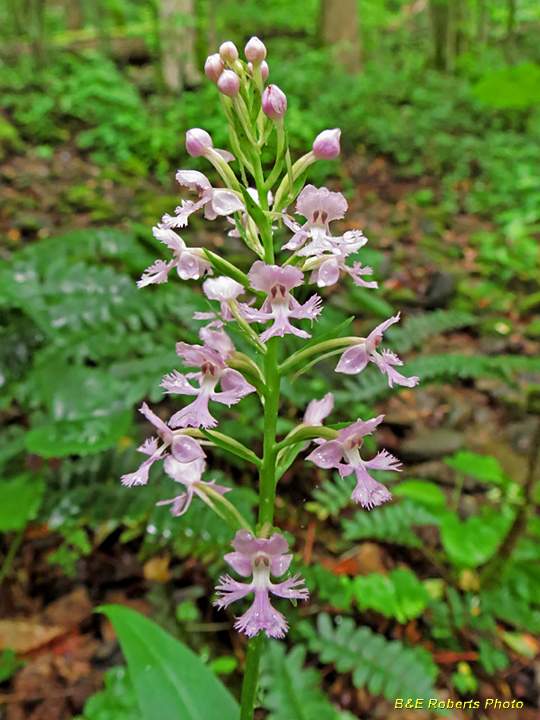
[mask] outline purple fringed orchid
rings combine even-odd
[[[322,426],[325,419],[331,412],[334,406],[334,395],[329,391],[321,400],[314,399],[310,401],[306,409],[303,419],[303,424],[311,426]]]
[[[295,255],[308,257],[314,255],[318,256],[325,252],[331,252],[339,254],[349,246],[353,246],[354,252],[364,245],[367,241],[360,230],[349,230],[342,236],[332,236],[329,229],[330,222],[344,217],[348,204],[342,193],[329,191],[326,187],[316,188],[312,185],[307,185],[298,196],[296,207],[296,214],[302,215],[306,218],[306,222],[303,226],[284,215],[283,221],[295,235],[281,248],[295,251]],[[302,247],[310,237],[311,242]]]
[[[245,292],[244,286],[232,279],[226,276],[220,276],[215,278],[208,278],[203,284],[203,290],[207,298],[211,300],[216,300],[220,302],[221,318],[225,321],[233,321],[234,317],[231,311],[230,304],[236,301],[237,297],[241,294]],[[205,312],[197,312],[193,315],[195,319],[210,319],[215,317],[215,313]]]
[[[348,348],[341,357],[336,367],[335,372],[347,374],[359,374],[367,365],[368,361],[373,362],[383,374],[387,375],[389,385],[392,389],[394,382],[399,385],[412,388],[418,384],[419,380],[417,376],[406,377],[397,371],[394,366],[403,364],[400,358],[390,350],[383,350],[380,354],[376,351],[383,339],[383,334],[385,330],[400,319],[400,312],[376,327],[365,340]]]
[[[354,472],[357,479],[357,484],[351,495],[352,500],[369,509],[379,505],[391,499],[391,494],[383,484],[378,482],[369,474],[368,469],[375,470],[387,470],[400,471],[400,462],[393,456],[385,450],[380,451],[371,461],[364,461],[361,457],[359,451],[363,444],[363,438],[371,433],[384,420],[384,414],[367,421],[359,419],[353,424],[341,431],[336,439],[323,442],[305,458],[323,469],[337,468],[342,479]]]
[[[176,346],[176,351],[179,356],[184,359],[186,366],[199,367],[199,372],[185,375],[175,371],[165,376],[161,384],[167,393],[180,394],[196,396],[195,401],[172,416],[169,422],[170,427],[194,427],[211,428],[217,426],[217,420],[209,413],[208,402],[212,400],[230,406],[237,403],[248,394],[255,391],[254,387],[244,379],[241,373],[228,367],[223,358],[214,350],[206,346],[190,345],[184,342],[179,342]],[[194,387],[187,378],[196,378],[199,382],[199,387]],[[219,382],[221,386],[221,393],[214,390]]]
[[[204,500],[205,496],[200,486],[208,486],[223,495],[232,489],[223,486],[217,485],[215,479],[209,482],[202,481],[201,478],[205,468],[205,462],[203,458],[198,458],[191,462],[187,463],[180,462],[173,456],[165,457],[164,466],[165,471],[173,480],[186,486],[186,491],[178,496],[169,500],[160,501],[155,505],[162,506],[171,505],[170,511],[173,516],[180,516],[186,513],[192,500],[195,493]]]
[[[249,322],[265,323],[274,320],[273,324],[259,336],[260,341],[264,342],[272,337],[293,334],[303,338],[309,338],[310,334],[291,325],[290,319],[302,319],[306,318],[312,321],[320,314],[322,300],[318,295],[314,295],[302,306],[290,293],[291,289],[302,284],[303,280],[303,273],[297,268],[293,266],[280,267],[276,265],[268,265],[261,261],[256,261],[249,272],[248,277],[252,288],[267,293],[267,297],[259,310],[250,307],[246,304],[239,302],[240,314]]]
[[[273,583],[269,576],[281,577],[289,568],[293,555],[288,553],[288,542],[282,535],[275,533],[268,539],[253,537],[247,530],[238,530],[231,544],[235,551],[226,555],[224,559],[238,574],[245,578],[253,576],[252,581],[248,583],[242,583],[233,579],[228,575],[222,576],[216,590],[219,596],[215,604],[218,608],[226,608],[229,604],[254,593],[254,600],[251,606],[235,623],[235,629],[243,632],[249,637],[256,636],[262,629],[268,637],[283,638],[288,628],[287,622],[282,614],[273,608],[270,602],[269,593],[285,598],[308,600],[309,594],[308,588],[300,587],[305,581],[297,574],[280,583]]]
[[[199,336],[204,345],[215,351],[226,361],[231,358],[236,349],[233,342],[227,334],[222,328],[222,323],[219,319],[200,329]]]
[[[218,216],[228,216],[237,211],[245,211],[245,206],[236,193],[227,189],[213,188],[209,180],[203,173],[192,170],[179,170],[176,174],[176,178],[180,185],[186,187],[190,190],[198,193],[200,199],[196,202],[189,200],[182,200],[181,205],[176,208],[174,217],[166,213],[161,220],[164,228],[183,227],[187,225],[189,216],[203,207],[205,208],[205,218],[212,221]]]
[[[138,289],[154,283],[160,284],[167,281],[170,270],[176,267],[179,277],[183,280],[193,279],[197,280],[207,272],[212,275],[212,271],[202,248],[187,248],[185,242],[172,229],[168,229],[161,224],[153,228],[154,237],[168,246],[173,252],[173,259],[168,262],[159,259],[152,265],[146,269],[141,278],[137,283]]]
[[[143,462],[137,471],[122,476],[121,480],[123,485],[129,487],[147,484],[150,467],[157,461],[163,459],[183,465],[191,465],[202,462],[204,467],[204,460],[205,454],[200,445],[194,438],[173,432],[144,402],[139,411],[156,427],[158,436],[162,441],[161,446],[157,437],[148,438],[138,449],[140,452],[150,456],[147,460]],[[166,453],[170,447],[170,454]]]
[[[345,233],[343,242],[335,247],[331,253],[313,252],[313,256],[306,260],[303,266],[304,271],[311,270],[310,283],[317,283],[318,287],[327,287],[338,283],[341,271],[350,275],[354,283],[358,286],[369,288],[378,288],[378,281],[365,281],[362,276],[374,274],[372,268],[368,266],[363,267],[361,261],[356,261],[351,265],[346,264],[346,258],[351,254],[357,252],[367,241],[365,237],[358,238],[346,237],[349,233]]]

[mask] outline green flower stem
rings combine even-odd
[[[278,369],[278,337],[268,339],[265,361],[266,392],[264,414],[264,430],[263,459],[260,474],[259,507],[259,523],[262,525],[273,522],[275,494],[275,470],[277,453],[276,436],[279,403],[280,381]]]
[[[244,679],[242,690],[241,703],[241,711],[240,720],[253,720],[258,683],[260,659],[263,643],[263,635],[260,633],[249,639],[246,660]]]
[[[281,442],[277,443],[275,447],[278,452],[291,445],[301,442],[318,438],[323,438],[329,440],[335,439],[339,433],[332,428],[306,425],[300,425],[285,437]]]
[[[259,526],[272,526],[274,517],[276,465],[277,456],[276,437],[280,392],[280,377],[278,360],[279,340],[277,336],[267,340],[264,361],[265,393],[264,400],[264,432],[262,465],[259,472]],[[261,632],[249,639],[241,701],[241,720],[253,720],[258,682],[260,658],[264,639]],[[258,157],[254,163],[254,175],[261,208],[263,212],[268,210],[264,178],[260,161]],[[271,265],[274,261],[274,253],[273,242],[265,242],[265,262]],[[273,240],[270,226],[272,222],[266,218],[269,234]],[[268,234],[261,232],[261,238]]]
[[[331,351],[336,349],[345,348],[351,345],[363,342],[364,338],[350,337],[345,337],[341,338],[336,338],[318,343],[297,352],[292,355],[284,362],[279,367],[279,373],[283,374],[293,369],[298,363],[303,363],[314,356]]]

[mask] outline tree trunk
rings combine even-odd
[[[320,11],[320,35],[322,43],[327,46],[335,46],[337,62],[343,64],[348,74],[358,74],[361,69],[361,57],[360,26],[357,0],[321,0]]]
[[[432,31],[433,57],[433,62],[436,69],[443,71],[448,71],[452,61],[451,40],[452,35],[451,28],[451,9],[449,0],[430,0],[430,12]]]
[[[486,0],[478,0],[477,15],[477,42],[484,45],[487,40],[488,36],[488,9]]]
[[[193,86],[199,83],[200,77],[195,60],[195,23],[194,0],[160,0],[159,7],[161,31],[161,50],[164,81],[171,90],[178,92],[184,85]]]

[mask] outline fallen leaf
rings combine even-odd
[[[58,626],[48,626],[21,620],[2,620],[0,623],[0,650],[11,648],[21,655],[28,653],[48,644],[54,639],[65,633],[65,628]]]

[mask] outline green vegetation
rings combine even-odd
[[[306,152],[318,131],[340,124],[343,161],[315,165],[309,181],[344,191],[356,226],[362,226],[371,242],[357,256],[372,267],[383,292],[375,298],[360,287],[328,293],[316,336],[331,332],[350,318],[358,334],[372,331],[366,316],[383,318],[403,307],[404,322],[388,331],[388,345],[404,356],[408,374],[421,376],[420,386],[391,398],[386,378],[369,366],[360,377],[341,376],[335,406],[363,418],[386,412],[385,440],[405,465],[405,475],[392,481],[393,502],[369,512],[350,507],[351,482],[293,462],[300,448],[292,448],[276,524],[296,539],[294,568],[304,573],[313,598],[288,616],[294,647],[273,642],[262,658],[261,698],[270,720],[347,720],[401,696],[437,697],[437,687],[457,698],[480,697],[481,686],[502,696],[502,682],[533,708],[539,687],[514,679],[539,649],[540,597],[537,440],[540,333],[540,88],[539,8],[536,2],[454,0],[438,4],[459,8],[449,55],[438,46],[428,6],[397,0],[360,1],[364,69],[349,76],[336,59],[336,47],[323,47],[318,30],[319,2],[199,2],[193,17],[179,21],[195,29],[194,62],[200,70],[212,42],[231,37],[240,46],[254,32],[264,39],[272,56],[271,79],[291,98],[285,122],[293,147]],[[163,375],[177,365],[176,341],[197,342],[199,326],[190,316],[209,307],[197,284],[176,278],[140,294],[134,283],[162,251],[150,228],[180,201],[174,170],[190,165],[217,179],[202,161],[189,159],[184,148],[185,129],[198,125],[211,133],[216,147],[227,147],[226,129],[217,117],[214,86],[193,81],[184,90],[170,90],[164,80],[158,0],[93,0],[71,21],[65,9],[77,3],[0,2],[0,180],[7,188],[0,201],[0,578],[9,614],[42,612],[21,599],[34,586],[47,602],[83,584],[97,606],[113,588],[129,602],[145,602],[158,623],[178,637],[157,664],[162,674],[196,650],[210,692],[221,673],[237,698],[244,650],[212,608],[212,587],[225,569],[221,551],[234,533],[201,502],[179,520],[154,503],[174,492],[174,482],[155,467],[148,486],[127,490],[118,478],[136,466],[136,449],[145,438],[137,409],[143,401],[174,407],[158,386]],[[142,668],[128,675],[117,653],[109,664],[102,691],[68,710],[83,720],[136,720],[166,717],[142,680],[144,652],[131,637]],[[253,477],[249,463],[213,446],[213,475],[246,518],[253,518]],[[279,432],[289,432],[312,397],[322,398],[334,369],[333,357],[313,376],[301,375],[285,387]],[[182,237],[210,250],[223,244],[227,260],[244,271],[248,262],[219,219],[210,230],[195,218]],[[241,423],[237,439],[252,449],[260,434],[257,400],[250,395],[233,411]],[[8,647],[0,656],[1,687],[17,695],[25,663]],[[154,557],[165,557],[173,568],[156,581],[146,564]],[[97,622],[78,625],[82,635],[103,638]],[[222,409],[219,428],[226,431],[232,414]],[[43,564],[35,558],[34,545],[44,539]],[[185,689],[171,686],[176,704]]]

